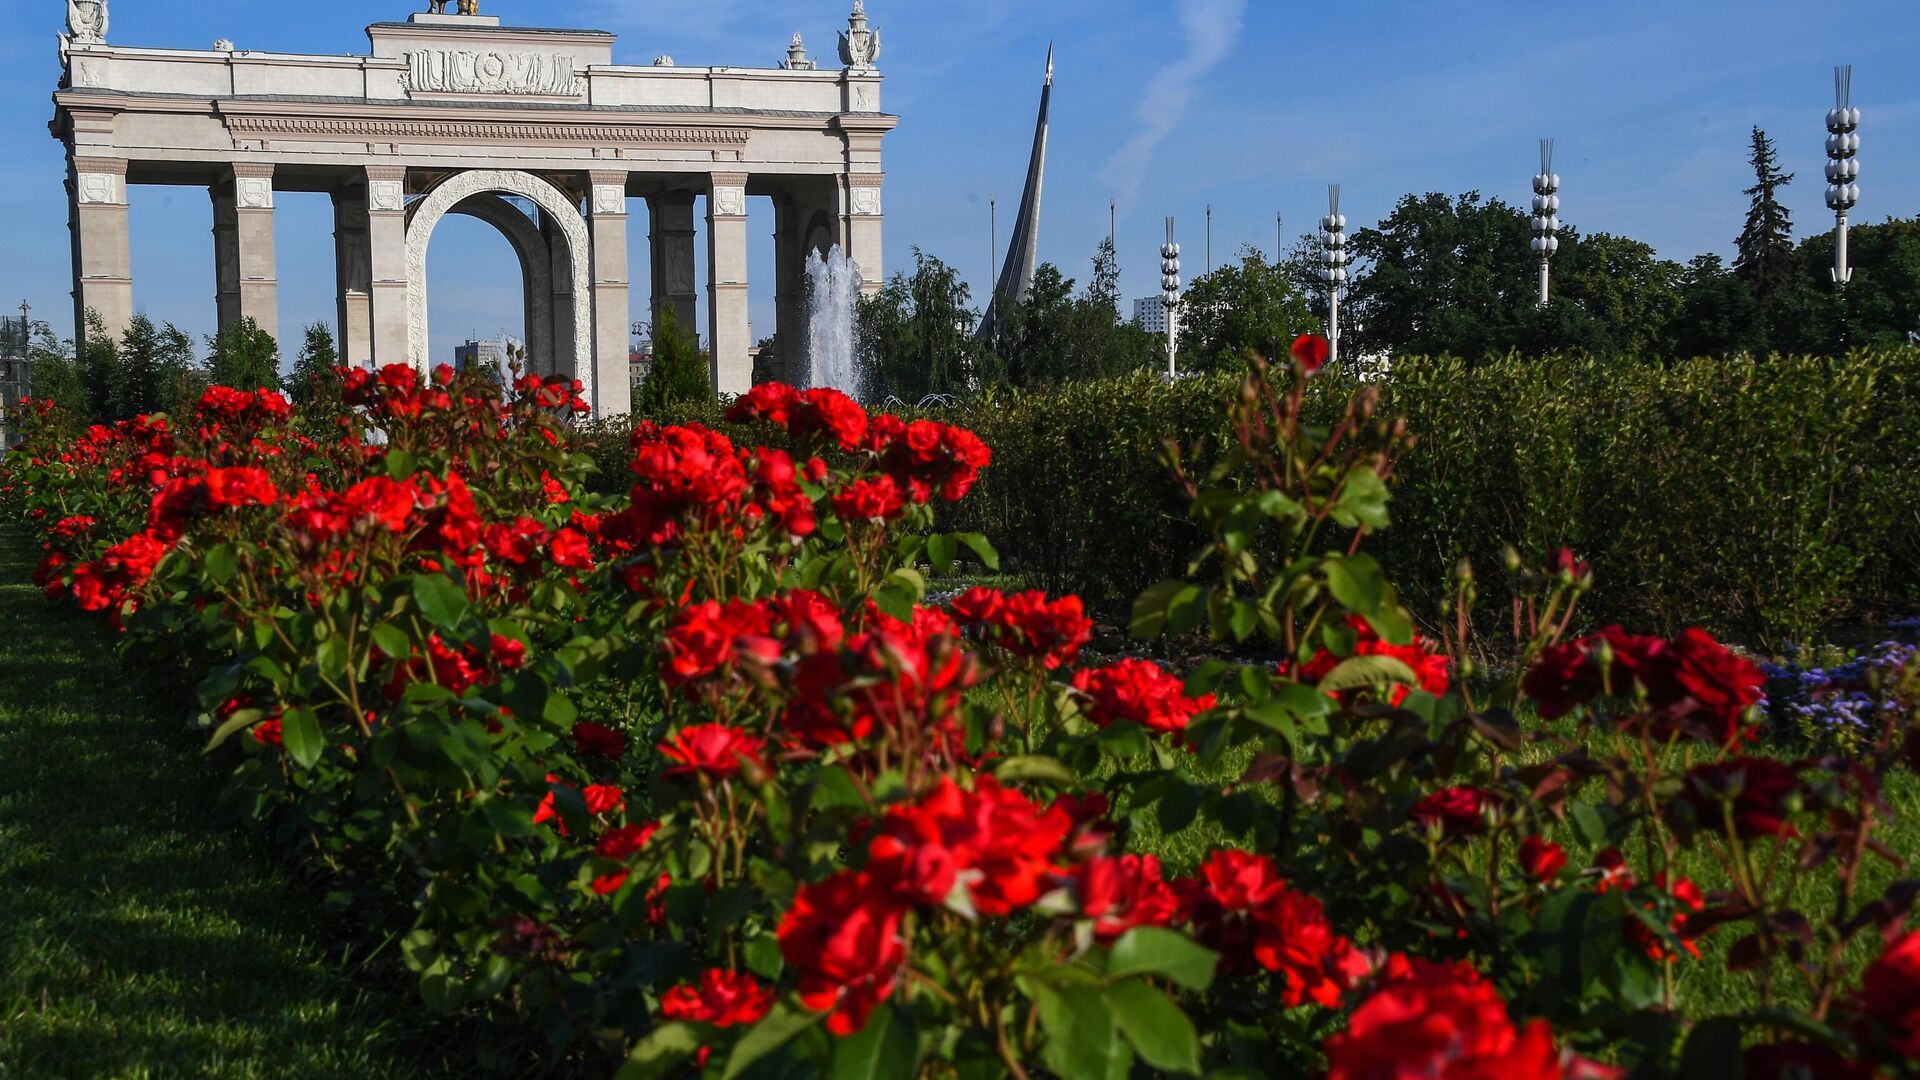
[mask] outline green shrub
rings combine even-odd
[[[1594,564],[1598,585],[1587,606],[1590,618],[1670,631],[1692,624],[1767,644],[1810,637],[1836,620],[1920,599],[1920,350],[1882,350],[1837,359],[1781,356],[1682,361],[1516,356],[1475,364],[1449,358],[1399,360],[1386,385],[1385,414],[1404,417],[1421,442],[1402,464],[1393,507],[1395,526],[1375,541],[1421,616],[1433,619],[1458,559],[1469,558],[1477,570],[1491,623],[1504,622],[1503,550],[1509,543],[1533,559],[1566,545]],[[1078,591],[1098,609],[1115,616],[1143,585],[1182,572],[1199,539],[1160,457],[1165,440],[1217,449],[1224,434],[1217,407],[1233,383],[1217,378],[1171,384],[1144,374],[986,397],[965,418],[996,452],[977,497],[956,508],[951,526],[995,536],[1009,567],[1053,591]],[[1316,380],[1317,403],[1346,399],[1348,388],[1336,377]]]

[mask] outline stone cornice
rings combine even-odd
[[[427,119],[411,120],[344,117],[224,114],[227,127],[237,135],[252,138],[358,141],[451,141],[475,143],[522,142],[547,143],[583,143],[599,146],[699,147],[743,147],[751,135],[747,128],[601,122],[597,123],[539,121],[531,120]]]

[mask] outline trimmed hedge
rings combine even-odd
[[[1836,622],[1920,604],[1920,350],[1901,349],[1830,358],[1776,356],[1682,361],[1515,357],[1474,364],[1448,358],[1400,360],[1386,385],[1385,414],[1405,417],[1422,442],[1403,464],[1394,495],[1395,527],[1371,543],[1423,616],[1434,616],[1459,558],[1472,560],[1489,620],[1506,608],[1502,551],[1509,542],[1532,557],[1568,545],[1594,564],[1597,580],[1590,617],[1668,631],[1692,624],[1767,644],[1808,639]],[[1184,380],[1172,385],[1143,374],[987,397],[967,410],[964,421],[992,446],[996,459],[976,492],[942,526],[992,535],[1008,565],[1051,591],[1077,591],[1100,610],[1117,615],[1148,583],[1182,574],[1200,539],[1159,456],[1165,439],[1217,449],[1224,437],[1218,404],[1236,383],[1230,378]],[[1316,387],[1321,402],[1344,401],[1351,388],[1330,377]]]

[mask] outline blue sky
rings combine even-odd
[[[1786,191],[1799,234],[1832,226],[1821,201],[1822,117],[1831,103],[1831,65],[1855,64],[1854,103],[1864,111],[1860,221],[1920,213],[1920,13],[1911,0],[1861,0],[1841,6],[1804,0],[1608,0],[1602,3],[1412,0],[1287,3],[1277,0],[869,0],[870,16],[883,35],[886,107],[904,118],[887,143],[887,269],[906,266],[916,245],[956,264],[981,293],[989,273],[988,198],[999,196],[1003,243],[1021,185],[1046,45],[1058,45],[1053,137],[1040,254],[1079,279],[1108,227],[1108,199],[1119,199],[1120,253],[1128,296],[1153,292],[1162,216],[1178,215],[1188,277],[1204,268],[1204,208],[1213,206],[1215,264],[1248,242],[1273,250],[1276,213],[1285,214],[1288,242],[1324,212],[1325,184],[1341,182],[1349,221],[1371,224],[1405,192],[1476,190],[1522,202],[1543,134],[1558,139],[1564,221],[1649,241],[1667,258],[1730,250],[1743,216],[1748,127],[1767,128],[1798,180]],[[8,238],[0,265],[0,311],[24,299],[65,333],[71,315],[61,147],[46,134],[64,6],[59,0],[9,0],[0,14],[0,214]],[[482,0],[510,24],[586,26],[618,32],[616,61],[641,64],[667,52],[682,64],[773,65],[798,30],[817,54],[830,54],[849,0],[551,0]],[[223,36],[248,49],[319,52],[364,52],[366,23],[405,17],[406,0],[338,0],[325,4],[239,0],[112,0],[111,41],[200,48]],[[131,198],[136,307],[199,334],[212,328],[213,280],[209,201],[191,188],[137,188]],[[458,338],[518,329],[519,281],[506,242],[475,221],[450,217],[436,234],[430,265],[436,355]],[[330,211],[321,196],[282,195],[277,217],[282,333],[333,314]],[[755,332],[772,330],[771,204],[752,205]],[[636,312],[646,291],[644,245],[635,243]]]

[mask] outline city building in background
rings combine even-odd
[[[19,317],[0,317],[0,446],[10,447],[16,444],[20,436],[17,412],[20,400],[31,395],[31,384],[29,355],[31,330],[29,318],[24,309]]]
[[[490,367],[497,371],[504,372],[506,368],[506,358],[502,342],[498,340],[486,341],[471,339],[455,347],[453,365],[456,371],[464,372],[472,369]]]
[[[651,324],[645,322],[635,322],[631,328],[628,358],[628,368],[632,390],[637,391],[643,386],[650,371],[654,359]]]
[[[1168,307],[1163,296],[1156,295],[1135,300],[1133,304],[1133,321],[1143,329],[1156,334],[1165,334],[1168,329]],[[1177,333],[1179,328],[1177,311],[1174,316],[1174,328]]]

